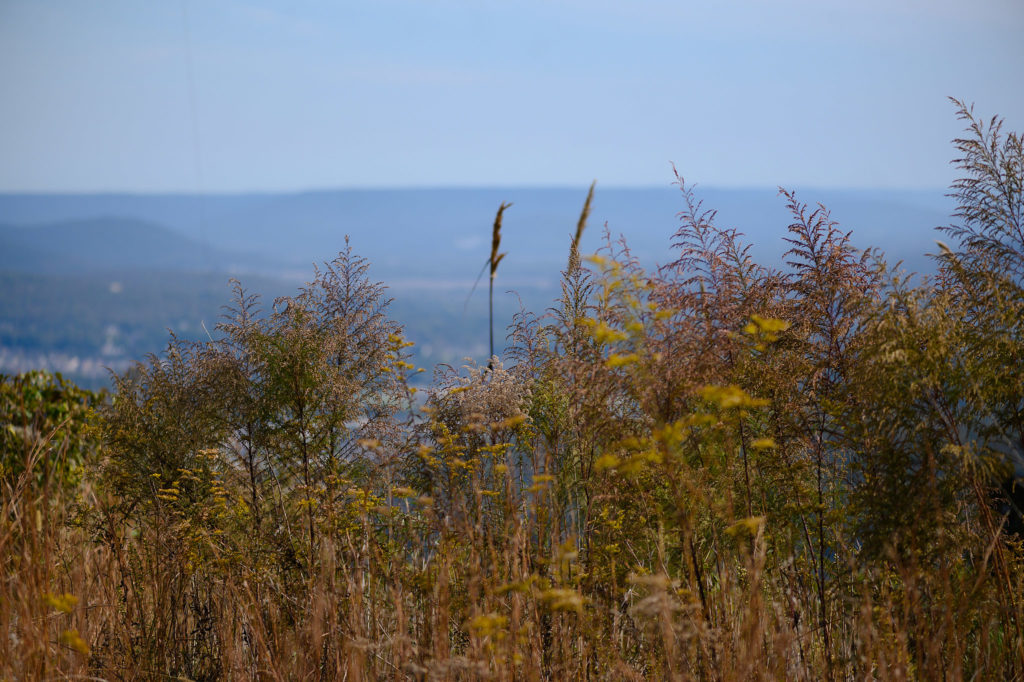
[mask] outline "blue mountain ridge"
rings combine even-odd
[[[159,267],[233,268],[300,279],[308,277],[311,263],[326,260],[342,248],[347,234],[355,251],[372,262],[374,276],[393,285],[459,287],[472,280],[487,257],[494,212],[501,201],[514,202],[505,217],[502,248],[509,253],[501,272],[507,284],[541,285],[557,281],[586,188],[495,188],[491,189],[418,189],[330,190],[288,194],[194,195],[92,195],[0,194],[0,224],[24,226],[65,221],[90,221],[93,229],[100,229],[101,218],[108,223],[104,249],[93,249],[96,239],[87,240],[71,268],[157,259]],[[935,250],[936,226],[948,224],[951,205],[942,190],[808,190],[798,190],[798,200],[825,204],[844,230],[852,230],[854,245],[881,247],[892,261],[904,260],[909,270],[930,270],[931,264],[924,254]],[[598,250],[604,225],[613,237],[624,235],[636,257],[648,265],[671,261],[671,239],[679,224],[676,214],[684,207],[678,188],[597,188],[583,252]],[[698,188],[697,193],[705,208],[718,210],[717,224],[743,231],[755,257],[769,264],[781,264],[786,228],[791,221],[783,200],[774,189]],[[132,240],[127,219],[153,224],[136,226],[153,234],[154,252]],[[53,240],[41,239],[32,248],[49,245],[59,251]],[[160,226],[177,234],[177,243]]]

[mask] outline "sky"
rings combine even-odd
[[[688,179],[708,186],[943,188],[953,179],[951,140],[963,129],[947,96],[963,98],[982,116],[1002,115],[1010,130],[1024,130],[1024,3],[1019,0],[628,0],[28,0],[0,0],[0,192],[235,192],[377,187],[552,186],[667,186],[673,179],[672,164]]]

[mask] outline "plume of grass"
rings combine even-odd
[[[571,244],[567,271],[570,276],[580,267],[579,246],[590,212],[596,181],[595,179],[590,186],[589,190],[578,220],[575,233]]]
[[[494,282],[498,265],[506,254],[500,252],[501,230],[504,211],[513,204],[502,202],[496,214],[492,230],[492,246],[489,261],[489,356],[488,367],[492,368],[493,364],[494,350],[493,296]]]

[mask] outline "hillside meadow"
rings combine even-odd
[[[780,226],[786,266],[759,265],[740,231],[721,225],[690,184],[678,177],[680,211],[667,265],[645,268],[624,242],[608,238],[594,256],[579,253],[592,197],[588,196],[566,251],[559,296],[548,309],[515,315],[503,356],[461,367],[417,368],[410,345],[367,261],[348,245],[293,295],[266,301],[238,282],[215,333],[200,342],[171,336],[164,351],[115,376],[115,391],[96,393],[41,371],[2,378],[0,393],[0,679],[235,680],[1024,680],[1024,527],[1019,476],[1024,472],[1024,154],[1021,136],[957,103],[966,131],[954,144],[960,177],[950,190],[957,207],[936,248],[934,277],[910,277],[834,222],[827,208],[782,191],[791,222]],[[500,272],[502,203],[491,234],[490,285]]]

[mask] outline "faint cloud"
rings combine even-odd
[[[310,38],[319,37],[324,34],[321,26],[312,21],[278,9],[242,1],[237,1],[232,4],[232,11],[241,19],[251,23],[271,27],[292,37]]]
[[[404,86],[411,85],[472,85],[483,81],[483,74],[473,70],[447,67],[432,67],[407,64],[375,64],[362,66],[346,70],[346,75],[350,78],[377,84],[400,85]]]
[[[455,248],[462,251],[470,251],[478,248],[484,244],[484,239],[479,236],[470,236],[457,239],[454,243]]]

